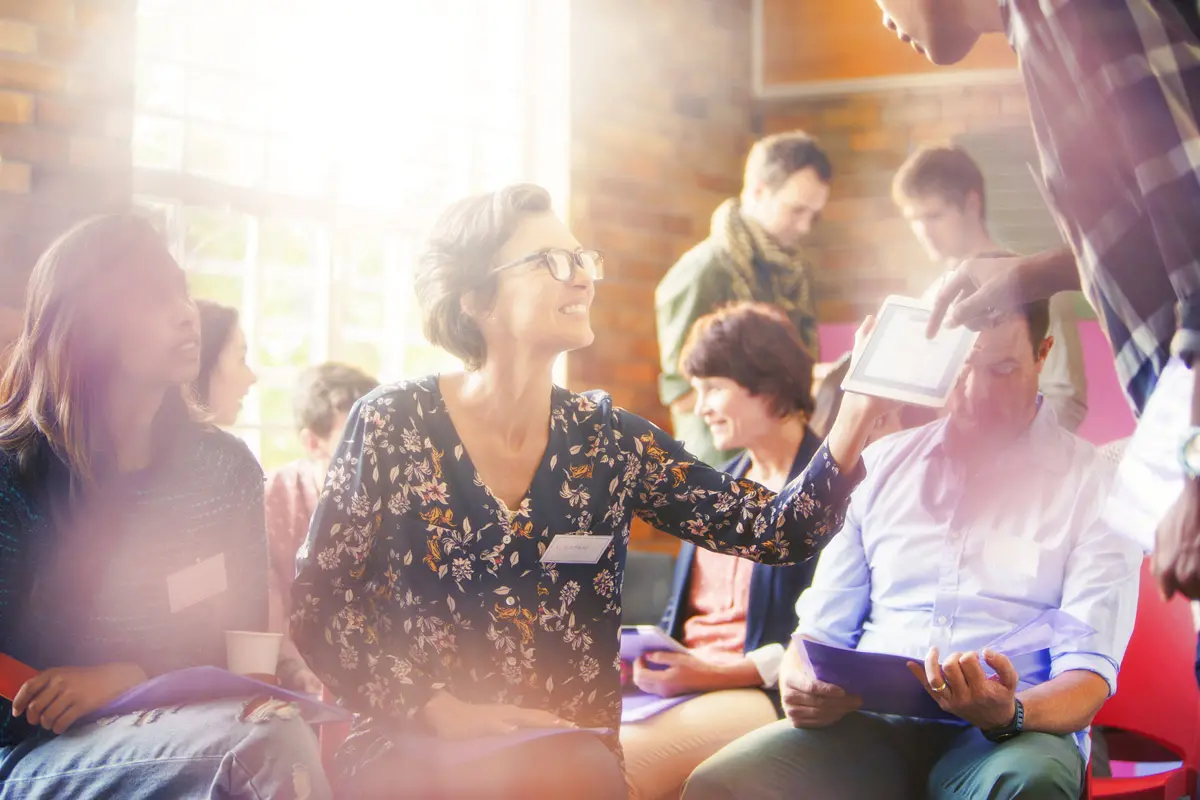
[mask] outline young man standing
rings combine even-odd
[[[1150,546],[1154,528],[1154,566],[1163,590],[1200,598],[1200,405],[1196,385],[1200,371],[1191,368],[1200,344],[1200,132],[1195,111],[1200,105],[1200,13],[1195,2],[1174,0],[877,0],[889,28],[936,64],[952,64],[965,57],[983,32],[1004,32],[1018,55],[1039,151],[1046,194],[1069,248],[1005,261],[981,287],[971,274],[971,264],[960,268],[939,294],[939,310],[956,304],[947,321],[978,326],[996,312],[1036,297],[1082,288],[1097,311],[1113,347],[1117,371],[1139,416],[1139,428],[1127,452],[1106,518]]]
[[[984,178],[978,165],[964,149],[954,146],[930,146],[917,149],[901,167],[893,180],[893,199],[929,256],[946,271],[925,295],[933,298],[953,270],[966,259],[1012,256],[991,237],[986,222]],[[1039,389],[1061,425],[1069,431],[1077,430],[1087,413],[1087,384],[1080,336],[1069,296],[1064,294],[1050,299],[1050,334],[1054,343],[1039,377]]]
[[[681,374],[678,362],[681,349],[695,320],[726,305],[744,300],[775,304],[788,314],[815,361],[819,356],[817,324],[810,269],[798,250],[801,242],[811,230],[828,199],[832,170],[828,157],[808,134],[797,131],[770,136],[755,143],[747,159],[742,196],[725,201],[714,213],[710,236],[681,257],[658,285],[655,295],[659,350],[661,359],[660,399],[670,410],[675,437],[685,443],[694,455],[714,467],[726,463],[734,454],[716,450],[706,425],[694,413],[694,401],[688,381]]]

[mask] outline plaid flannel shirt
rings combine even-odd
[[[1140,414],[1172,352],[1187,358],[1200,350],[1200,132],[1196,116],[1200,108],[1200,39],[1197,35],[1195,2],[1180,0],[999,0],[1009,41],[1019,57],[1041,160],[1046,194],[1063,235],[1076,255],[1084,290],[1106,330],[1115,354],[1117,371],[1131,403]]]

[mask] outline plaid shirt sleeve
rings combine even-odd
[[[1200,351],[1200,132],[1196,116],[1200,108],[1200,40],[1173,0],[1128,0],[1097,3],[1092,0],[1039,0],[1062,48],[1065,63],[1080,88],[1093,119],[1109,120],[1112,146],[1119,149],[1118,160],[1124,162],[1126,200],[1146,216],[1176,298],[1180,326],[1173,342],[1173,350],[1187,359]]]

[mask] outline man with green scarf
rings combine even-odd
[[[693,323],[700,317],[730,303],[745,301],[767,302],[783,309],[798,329],[815,362],[819,357],[818,334],[810,269],[799,253],[799,243],[810,231],[827,201],[832,173],[830,161],[811,136],[799,131],[771,135],[753,145],[747,160],[742,195],[725,201],[714,213],[710,236],[682,256],[658,285],[655,295],[658,340],[661,359],[660,399],[670,409],[674,435],[696,456],[712,466],[721,466],[734,456],[714,448],[707,426],[693,412],[694,404],[690,384],[679,372],[679,356]]]

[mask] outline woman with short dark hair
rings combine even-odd
[[[196,301],[200,321],[201,345],[199,370],[193,388],[194,397],[208,413],[213,423],[225,427],[233,426],[240,414],[243,400],[258,379],[247,363],[247,342],[237,309],[213,301],[201,299]]]
[[[415,274],[417,292],[429,340],[463,359],[468,370],[383,387],[357,403],[334,459],[293,586],[292,632],[311,668],[344,704],[363,715],[338,757],[338,772],[349,797],[625,797],[618,738],[621,698],[618,655],[622,576],[631,520],[636,515],[664,531],[714,550],[781,565],[810,559],[840,526],[857,471],[864,430],[880,407],[871,399],[847,400],[842,419],[805,473],[777,494],[695,462],[679,444],[644,419],[616,407],[605,392],[576,394],[552,384],[553,363],[561,353],[591,345],[590,309],[604,260],[580,244],[552,210],[549,195],[537,186],[519,185],[454,203],[439,220]],[[506,737],[533,728],[567,732],[535,739]]]
[[[632,681],[644,692],[665,696],[700,695],[647,720],[623,726],[621,736],[632,794],[640,800],[676,797],[693,769],[720,748],[744,734],[779,719],[778,666],[797,623],[794,608],[800,593],[810,585],[816,559],[779,568],[751,562],[684,543],[678,555],[671,597],[660,626],[689,649],[686,653],[651,653],[632,666]],[[682,350],[680,367],[696,397],[696,415],[708,425],[716,448],[743,452],[723,469],[735,478],[751,480],[775,492],[802,474],[821,446],[821,438],[811,430],[813,363],[794,325],[778,307],[757,303],[738,303],[697,319]]]

